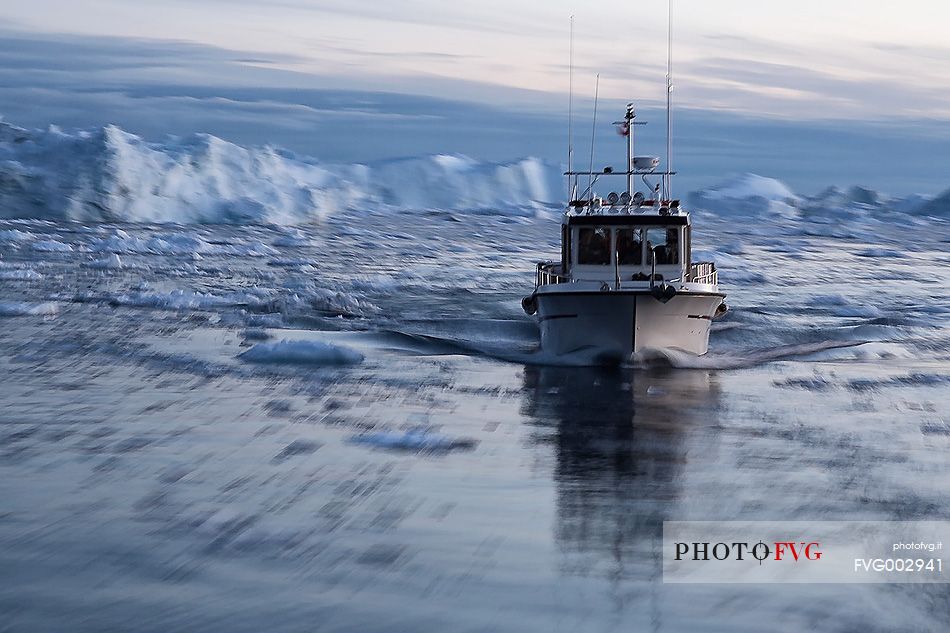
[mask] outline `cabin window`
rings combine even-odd
[[[616,233],[616,247],[619,265],[631,265],[638,266],[642,264],[642,231],[638,228],[632,229],[618,229]]]
[[[609,229],[602,227],[595,228],[581,228],[578,232],[578,256],[577,263],[581,265],[609,265],[611,261],[611,235]]]
[[[661,228],[651,228],[647,230],[647,257],[650,258],[649,249],[654,250],[657,265],[664,265],[679,264],[679,229],[663,227]]]

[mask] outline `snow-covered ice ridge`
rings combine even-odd
[[[687,200],[692,208],[711,211],[721,215],[776,215],[823,221],[859,216],[882,219],[891,214],[907,214],[940,217],[950,217],[950,189],[934,198],[917,194],[901,197],[890,196],[862,186],[852,186],[846,189],[831,186],[814,196],[802,196],[795,193],[786,185],[778,180],[749,173],[735,176],[716,186],[690,193]]]
[[[560,165],[533,158],[504,163],[480,162],[461,155],[436,155],[349,165],[325,164],[272,147],[246,148],[204,133],[153,144],[113,126],[69,133],[52,126],[45,130],[27,130],[0,121],[0,218],[30,218],[54,220],[248,224],[255,223],[300,224],[340,210],[379,209],[403,210],[432,209],[524,215],[559,207],[564,192]],[[687,197],[692,208],[723,214],[751,214],[808,215],[815,211],[851,213],[909,213],[947,217],[950,209],[950,190],[934,199],[917,196],[893,198],[857,186],[846,190],[831,188],[812,198],[798,196],[778,180],[746,173],[713,188],[692,193]]]
[[[52,126],[45,130],[26,130],[0,121],[0,218],[28,218],[53,220],[246,224],[257,223],[292,224],[308,222],[342,209],[442,209],[532,214],[555,203],[559,168],[532,157],[508,163],[481,163],[461,155],[437,155],[350,165],[325,164],[272,147],[246,148],[204,133],[153,144],[113,126],[69,133]]]

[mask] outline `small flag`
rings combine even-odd
[[[626,122],[621,122],[617,127],[617,131],[618,135],[626,137],[629,136],[629,124]]]

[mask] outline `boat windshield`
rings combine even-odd
[[[610,230],[604,227],[583,228],[578,231],[578,256],[577,263],[583,265],[608,265],[612,262],[610,250],[611,240]]]
[[[683,236],[681,227],[667,226],[630,226],[613,228],[608,226],[591,226],[576,229],[576,264],[586,266],[606,266],[613,265],[615,252],[617,265],[631,267],[651,266],[652,262],[651,249],[655,254],[657,265],[678,265],[682,262],[681,243]]]
[[[619,265],[634,265],[639,266],[642,262],[642,238],[641,229],[637,228],[630,229],[618,229],[616,233],[616,247]]]
[[[675,228],[651,228],[647,230],[647,255],[649,258],[649,249],[654,248],[657,265],[662,265],[679,264],[679,231]]]

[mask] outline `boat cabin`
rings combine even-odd
[[[713,262],[691,262],[691,232],[689,215],[682,210],[679,200],[671,199],[670,177],[676,173],[669,170],[657,171],[661,159],[653,156],[635,156],[634,151],[634,126],[644,124],[636,120],[633,104],[628,104],[623,120],[614,122],[627,142],[626,168],[616,170],[609,166],[600,171],[574,171],[571,167],[571,153],[568,162],[569,204],[562,218],[561,262],[539,262],[537,269],[536,289],[544,285],[580,282],[600,282],[604,290],[609,282],[616,290],[638,286],[637,282],[650,282],[651,291],[655,282],[717,285],[718,277]],[[611,192],[604,200],[594,194],[593,187],[602,176],[625,177],[627,187],[621,192]],[[634,179],[638,175],[649,189],[647,195],[635,190]],[[577,197],[579,176],[588,177],[588,187]],[[661,177],[661,183],[650,183],[648,177]]]
[[[688,215],[630,214],[626,213],[621,215],[593,214],[578,215],[566,214],[562,221],[561,275],[580,281],[649,281],[652,274],[655,281],[684,280],[686,271],[690,270],[690,227]]]

